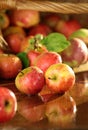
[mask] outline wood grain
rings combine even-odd
[[[67,0],[69,1],[64,0],[60,1],[62,0],[44,0],[46,1],[40,0],[25,0],[27,1],[23,0],[0,0],[0,9],[30,9],[39,11],[44,12],[56,12],[66,14],[73,14],[73,13],[77,14],[88,13],[88,1],[86,0],[75,0],[77,1],[71,0]]]

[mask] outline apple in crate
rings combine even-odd
[[[71,34],[81,28],[81,26],[80,22],[74,19],[66,21],[64,20],[59,20],[56,25],[55,28],[56,31],[63,34],[68,38]]]
[[[20,49],[22,45],[23,47],[22,42],[25,38],[25,36],[20,33],[15,33],[13,34],[9,34],[9,35],[5,37],[6,42],[7,42],[10,49],[12,53],[16,54],[20,52]]]
[[[70,40],[70,44],[66,49],[61,52],[61,55],[63,62],[71,66],[72,67],[77,67],[82,64],[87,62],[88,56],[88,49],[86,45],[81,39],[77,38],[74,38]]]
[[[84,41],[88,48],[88,28],[81,28],[72,33],[69,37],[69,39],[78,38]]]
[[[49,122],[53,124],[61,127],[66,128],[66,127],[71,125],[72,127],[72,123],[74,123],[76,116],[76,111],[77,109],[75,100],[68,94],[66,92],[65,94],[53,100],[48,102],[46,105],[46,107],[45,114]]]
[[[50,14],[46,14],[44,18],[44,23],[48,25],[50,28],[54,29],[59,20],[61,20],[61,17],[56,13],[48,13]]]
[[[36,58],[40,55],[40,52],[39,52],[35,50],[29,50],[27,54],[30,64],[30,66],[34,65],[34,62]]]
[[[0,86],[0,123],[2,123],[6,122],[10,120],[15,116],[17,109],[17,100],[15,95],[13,91],[5,87]]]
[[[55,64],[51,65],[46,71],[45,74],[45,81],[48,88],[53,92],[60,93],[64,93],[70,89],[72,88],[75,83],[75,74],[71,67],[66,64],[60,63]]]
[[[10,21],[8,15],[4,12],[0,12],[0,29],[4,30],[5,29],[10,25]]]
[[[5,39],[8,35],[13,34],[19,34],[25,36],[26,36],[26,32],[25,31],[22,27],[17,26],[13,25],[15,26],[12,25],[8,26],[5,30],[4,28],[3,35]]]
[[[17,76],[16,75],[15,84],[16,86],[19,91],[28,95],[32,95],[37,94],[40,90],[41,92],[41,90],[43,87],[45,83],[45,80],[43,72],[41,69],[35,66],[32,66],[28,67],[24,69],[20,72],[19,72]]]
[[[26,36],[23,40],[22,42],[21,40],[20,52],[26,52],[27,53],[31,48],[31,46],[30,41],[32,37],[33,39],[33,36]]]
[[[44,52],[39,55],[34,62],[34,65],[38,67],[45,73],[45,72],[48,68],[50,65],[57,63],[61,63],[62,62],[62,58],[61,58],[60,54],[56,53],[58,52],[53,52],[49,51],[48,52]]]
[[[16,77],[18,73],[22,70],[22,62],[21,61],[16,55],[12,54],[6,54],[2,53],[4,54],[0,54],[0,78],[7,79],[12,79]]]
[[[41,35],[46,36],[52,32],[51,28],[47,25],[42,23],[40,24],[39,24],[35,26],[33,26],[33,27],[29,29],[29,31],[28,35],[31,36],[35,36],[37,34],[43,34]]]
[[[34,123],[35,121],[35,123],[40,121],[44,119],[45,117],[45,105],[37,95],[33,96],[30,96],[32,97],[26,96],[25,96],[22,100],[18,102],[18,113],[22,115],[26,120],[27,118],[27,121],[31,122],[29,123]]]
[[[37,11],[26,9],[27,10],[23,9],[19,10],[21,9],[17,10],[11,10],[10,14],[9,12],[10,16],[9,14],[10,18],[11,24],[19,26],[24,28],[28,28],[38,24],[40,21],[40,13]]]

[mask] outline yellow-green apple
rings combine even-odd
[[[10,120],[15,116],[17,109],[17,100],[14,92],[11,90],[5,87],[0,86],[0,123],[4,123]]]
[[[61,55],[63,62],[71,66],[72,67],[77,67],[82,64],[87,62],[88,54],[88,49],[86,45],[81,39],[77,38],[74,38],[70,40],[70,45],[65,49],[61,52]]]
[[[58,52],[53,52],[49,51],[48,52],[44,52],[42,53],[35,59],[34,64],[34,65],[38,67],[45,73],[45,72],[48,68],[50,65],[57,63],[61,63],[62,62],[62,58],[61,58],[60,54],[56,53]]]
[[[87,46],[88,46],[88,29],[86,28],[81,28],[79,29],[74,32],[69,36],[69,40],[75,38],[79,38],[84,41]]]
[[[0,12],[0,29],[4,30],[5,29],[10,25],[10,21],[8,15],[4,12]]]
[[[79,22],[79,21],[73,19],[71,20],[66,21],[64,20],[59,20],[56,25],[55,28],[56,31],[63,34],[68,38],[72,33],[81,28],[81,26]]]
[[[18,112],[26,119],[30,122],[32,123],[36,122],[35,123],[40,121],[44,119],[45,117],[45,105],[40,99],[38,96],[30,96],[32,97],[27,96],[26,97],[25,96],[23,100],[22,98],[22,100],[18,102]]]
[[[11,10],[10,14],[9,12],[10,15],[9,15],[11,23],[11,24],[19,26],[24,28],[28,28],[33,26],[39,23],[40,21],[40,13],[38,11],[26,9],[27,10],[23,9],[19,10],[21,9],[17,10]]]
[[[10,79],[15,78],[18,73],[22,70],[22,62],[21,61],[16,55],[12,54],[6,54],[2,53],[4,54],[0,54],[0,78],[6,79]]]
[[[31,36],[29,35],[34,36],[37,34],[43,34],[41,35],[46,36],[52,32],[51,28],[47,25],[42,23],[39,23],[39,24],[29,29],[28,35]]]
[[[43,87],[45,83],[45,80],[44,75],[42,70],[35,66],[32,66],[28,67],[24,69],[20,72],[18,74],[15,79],[15,82],[16,86],[20,92],[24,93],[28,95],[32,95],[37,94],[40,90],[41,92],[41,90]]]
[[[25,36],[26,36],[26,32],[25,31],[22,27],[17,26],[13,26],[12,25],[8,26],[5,30],[4,28],[3,35],[5,39],[9,34],[19,34]]]
[[[49,122],[55,125],[56,126],[60,126],[62,129],[62,127],[65,128],[68,126],[72,125],[72,123],[74,123],[76,116],[76,111],[77,109],[75,100],[69,95],[67,94],[65,94],[53,100],[48,102],[46,105],[46,107],[45,114]]]
[[[45,81],[48,88],[53,92],[60,93],[64,93],[70,89],[72,88],[75,83],[75,74],[72,68],[66,64],[61,63],[57,63],[52,65],[46,70],[45,75]]]

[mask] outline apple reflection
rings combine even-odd
[[[34,123],[32,122],[37,122],[43,119],[45,115],[44,114],[45,108],[45,104],[42,104],[44,103],[40,100],[41,99],[37,97],[39,96],[32,96],[30,97],[26,96],[25,98],[18,102],[18,111],[22,116],[28,120],[28,121]]]
[[[74,100],[70,95],[66,93],[61,96],[49,101],[44,103],[40,98],[41,97],[35,96],[30,97],[26,96],[25,98],[18,102],[18,112],[31,123],[39,122],[40,121],[47,120],[46,122],[49,124],[53,125],[58,126],[64,127],[69,125],[75,122],[76,113],[77,107],[76,109],[76,104]]]
[[[76,107],[76,102],[74,100],[69,94],[65,93],[64,95],[58,98],[55,98],[57,99],[51,101],[46,104],[46,107],[45,114],[49,122],[53,124],[58,125],[62,127],[65,127],[71,124],[75,121],[77,108]]]
[[[76,82],[73,88],[71,90],[70,88],[69,94],[73,97],[76,102],[76,105],[81,104],[87,101],[88,101],[88,73],[86,72],[82,72],[77,74],[76,75]]]

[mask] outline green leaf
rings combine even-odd
[[[59,33],[52,33],[42,39],[41,42],[41,44],[45,45],[49,51],[61,52],[62,51],[70,45],[70,44],[69,40],[68,42],[65,36],[63,34]]]
[[[21,59],[23,67],[24,68],[28,67],[30,63],[29,62],[27,55],[25,52],[21,52],[16,55]]]

